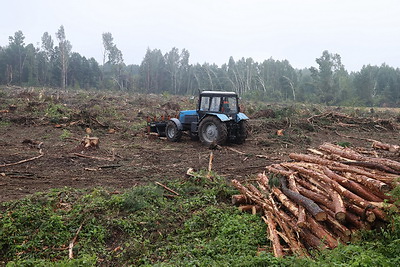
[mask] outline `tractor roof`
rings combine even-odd
[[[236,92],[219,91],[204,91],[199,94],[204,95],[211,95],[226,96],[226,95],[231,96],[237,96]]]

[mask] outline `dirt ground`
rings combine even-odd
[[[0,202],[14,200],[34,193],[62,187],[86,188],[99,187],[106,187],[112,190],[122,190],[138,185],[184,178],[189,167],[198,170],[208,168],[210,149],[184,135],[181,142],[175,143],[145,133],[146,115],[172,114],[179,109],[193,108],[196,100],[186,97],[94,93],[45,91],[6,88],[0,90],[0,165],[16,163],[28,159],[32,160],[9,166],[0,167]],[[229,144],[214,151],[213,170],[228,180],[235,178],[240,180],[251,179],[256,174],[263,171],[267,165],[288,160],[291,152],[306,152],[307,148],[314,148],[325,142],[343,143],[347,142],[356,147],[371,150],[368,138],[399,145],[399,128],[397,111],[387,111],[381,112],[337,109],[333,110],[302,106],[263,105],[258,103],[245,103],[246,112],[251,117],[250,126],[250,135],[246,143],[241,145]],[[91,131],[90,136],[97,136],[100,141],[99,148],[85,149],[81,144],[82,138],[88,134],[88,127]],[[283,128],[283,137],[275,134]],[[398,155],[392,154],[392,158],[400,160]]]

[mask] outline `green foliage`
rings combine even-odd
[[[92,251],[101,251],[96,246],[102,247],[104,241],[105,229],[97,219],[97,215],[91,205],[99,205],[94,203],[96,199],[91,193],[85,197],[77,197],[76,192],[68,189],[59,191],[55,190],[48,194],[38,194],[32,197],[15,202],[3,204],[2,208],[7,211],[0,218],[0,260],[25,260],[40,259],[65,258],[68,252],[65,248],[73,238],[80,224],[84,225],[79,235],[82,241],[74,248],[80,250],[81,254],[92,255]]]
[[[400,205],[400,187],[399,185],[395,187],[389,194],[395,201],[396,206],[397,205]],[[400,178],[397,178],[397,182],[400,182]]]
[[[154,187],[149,186],[145,187],[136,187],[130,190],[125,193],[124,197],[119,204],[121,211],[128,212],[130,213],[142,210],[150,209],[154,206],[157,206],[158,204],[162,204],[164,200],[162,195],[163,191],[158,187]]]
[[[11,123],[7,121],[0,121],[0,128],[3,127],[8,127]]]
[[[269,242],[266,236],[266,226],[258,216],[240,212],[230,204],[230,196],[238,192],[225,183],[224,179],[216,174],[201,171],[186,180],[172,181],[165,184],[178,192],[181,196],[165,197],[170,193],[158,186],[152,185],[135,187],[121,194],[111,194],[104,189],[80,190],[66,188],[56,189],[17,201],[0,204],[0,262],[6,263],[10,266],[84,266],[105,265],[124,266],[128,265],[139,266],[270,266],[398,266],[400,262],[400,216],[395,213],[391,215],[389,227],[379,230],[362,232],[358,241],[348,246],[340,246],[333,250],[328,250],[314,254],[312,259],[292,257],[276,258],[270,253],[256,254],[258,247],[269,247]],[[82,224],[82,228],[74,245],[74,260],[68,259],[68,246]],[[397,200],[400,195],[398,187],[391,195]]]
[[[45,111],[45,116],[49,118],[51,122],[56,123],[60,122],[65,118],[69,119],[68,118],[70,111],[68,108],[61,104],[59,104],[49,103],[49,104]]]
[[[61,139],[65,139],[71,137],[72,133],[68,130],[67,129],[63,129],[63,132],[60,136]]]
[[[212,63],[190,64],[190,54],[188,50],[174,47],[164,54],[160,49],[147,49],[140,65],[125,65],[122,53],[114,42],[112,34],[108,32],[102,34],[104,50],[102,66],[93,58],[87,58],[71,50],[72,44],[66,39],[65,28],[61,25],[56,34],[57,45],[47,31],[41,38],[41,49],[31,44],[25,44],[25,37],[20,30],[10,36],[8,45],[0,46],[0,80],[0,84],[7,85],[72,88],[79,89],[114,89],[163,94],[168,100],[172,94],[197,95],[198,90],[214,90],[235,91],[245,98],[265,102],[292,102],[323,103],[328,105],[363,106],[387,106],[396,107],[400,102],[400,94],[398,89],[400,84],[400,70],[384,64],[380,66],[364,65],[360,71],[348,73],[344,66],[340,55],[324,50],[321,56],[315,59],[317,67],[294,69],[288,60],[275,60],[271,58],[259,62],[243,57],[237,60],[230,56],[227,63],[220,66]]]
[[[142,121],[132,124],[132,126],[130,128],[131,131],[136,132],[142,132],[146,129],[147,123],[147,121],[143,120]]]
[[[349,142],[345,141],[341,142],[337,142],[336,144],[339,146],[343,147],[344,148],[350,147],[353,145]]]
[[[46,260],[38,259],[17,260],[8,262],[7,267],[83,267],[96,266],[97,259],[96,256],[90,255],[83,255],[78,259],[67,259],[54,262]]]

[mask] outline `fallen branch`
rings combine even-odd
[[[74,237],[71,241],[69,245],[69,259],[73,259],[74,258],[73,253],[73,248],[79,233],[81,230],[84,222],[82,222],[77,231]]]
[[[241,155],[244,155],[247,154],[236,149],[229,147],[225,147],[228,149]]]
[[[212,170],[213,156],[213,151],[211,151],[210,153],[209,162],[208,169],[209,175]]]
[[[266,216],[262,217],[266,224],[267,224],[268,228],[269,237],[271,241],[273,249],[274,255],[276,257],[282,257],[284,256],[283,251],[283,249],[280,243],[278,235],[276,229],[276,225],[273,219],[273,216],[271,212],[267,212]]]
[[[213,180],[211,173],[212,171],[212,167],[214,155],[213,154],[213,149],[210,153],[209,162],[208,169],[208,173],[206,177],[211,180]]]
[[[168,187],[158,182],[155,182],[156,184],[160,186],[174,194],[178,196],[179,196],[181,195]]]
[[[107,158],[92,156],[90,156],[78,153],[73,153],[71,154],[79,157],[94,159],[97,160],[113,161],[115,160],[114,156],[113,158]]]
[[[34,157],[22,160],[17,162],[4,164],[0,165],[0,168],[3,167],[13,166],[16,165],[31,161],[38,159],[44,156],[44,152],[43,154],[42,149],[39,150],[39,155]],[[42,143],[41,144],[40,142],[39,147],[41,147]]]
[[[97,168],[102,169],[115,169],[123,166],[121,165],[103,165],[105,166],[100,166]]]
[[[195,172],[193,168],[189,168],[186,173],[187,177],[188,176],[194,177],[195,176]]]

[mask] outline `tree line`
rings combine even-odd
[[[47,32],[42,35],[40,47],[36,47],[32,44],[25,45],[23,31],[16,31],[14,36],[10,36],[8,45],[0,48],[0,84],[5,85],[55,87],[64,89],[68,88],[105,90],[112,89],[149,93],[196,94],[198,90],[214,90],[235,91],[244,97],[267,101],[291,101],[315,103],[321,103],[332,105],[397,106],[400,102],[400,69],[383,64],[379,66],[364,65],[360,71],[348,72],[342,63],[340,55],[324,51],[320,57],[316,59],[317,67],[294,69],[287,60],[266,59],[262,62],[257,62],[250,58],[235,59],[230,57],[228,63],[220,66],[208,63],[200,64],[189,64],[190,54],[188,50],[175,48],[164,54],[161,50],[148,48],[140,65],[128,65],[124,63],[123,55],[114,42],[112,34],[108,32],[102,34],[103,46],[103,60],[100,65],[94,58],[87,58],[72,50],[72,45],[66,36],[64,27],[60,26],[54,38]]]

